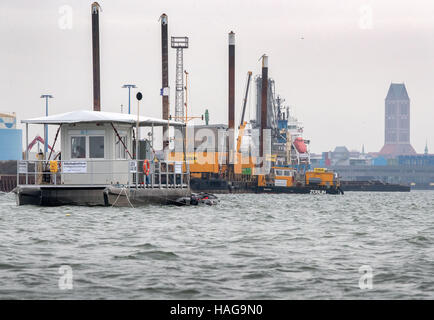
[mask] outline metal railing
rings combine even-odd
[[[73,160],[59,160],[55,161],[39,160],[19,160],[17,163],[17,185],[40,185],[63,186],[74,186],[117,185],[132,188],[188,188],[190,184],[190,175],[188,163],[179,161],[149,161],[149,175],[145,174],[143,166],[145,160],[126,160],[122,159],[118,160],[94,159],[77,159]]]

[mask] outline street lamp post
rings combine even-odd
[[[121,87],[123,88],[128,88],[129,99],[128,102],[128,114],[132,113],[131,112],[131,107],[130,109],[131,103],[131,88],[137,88],[136,85],[132,84],[126,84]]]
[[[46,160],[48,149],[48,125],[46,124],[44,124],[44,157]],[[53,96],[48,94],[45,94],[40,96],[40,98],[44,98],[46,101],[46,110],[45,115],[48,116],[48,99],[53,98]]]
[[[142,98],[143,97],[141,92],[138,92],[136,96],[137,100],[137,113],[136,132],[136,146],[135,144],[136,152],[136,189],[138,188],[139,182],[139,146],[140,140],[139,121],[140,123],[139,116],[139,111],[140,101]]]

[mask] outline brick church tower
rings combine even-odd
[[[385,143],[380,152],[381,155],[388,157],[395,157],[399,155],[412,155],[417,154],[410,143],[410,100],[404,83],[391,83],[385,101]]]

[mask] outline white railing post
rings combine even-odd
[[[173,185],[175,189],[176,187],[176,176],[175,161],[173,164],[173,180],[174,178]]]
[[[161,190],[162,185],[161,176],[161,161],[158,162],[159,166],[159,187]]]
[[[166,189],[169,188],[169,168],[167,160],[166,162],[166,167],[165,165],[166,171]]]
[[[135,174],[136,178],[136,189],[138,189],[139,172],[139,164],[137,152],[136,150],[136,176]],[[137,141],[136,139],[136,143],[137,145]],[[137,146],[136,149],[137,151]]]

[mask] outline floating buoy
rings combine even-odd
[[[67,215],[66,213],[66,216],[70,216],[69,212]]]

